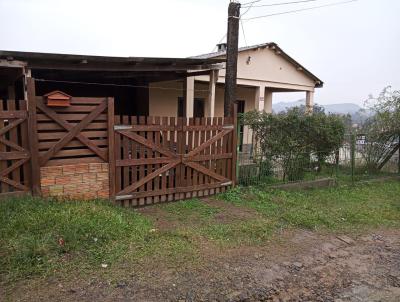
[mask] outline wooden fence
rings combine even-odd
[[[108,163],[110,190],[110,199],[124,205],[138,206],[188,198],[206,196],[224,191],[235,183],[236,175],[236,114],[227,118],[189,118],[134,116],[114,116],[114,102],[112,98],[72,98],[68,107],[47,107],[44,97],[35,96],[34,80],[28,77],[27,86],[28,105],[25,101],[6,100],[0,101],[0,196],[30,192],[36,195],[41,195],[41,168],[46,167],[46,171],[52,166],[74,165],[84,163]]]
[[[111,173],[115,183],[112,190],[115,194],[115,200],[125,205],[138,206],[181,199],[211,195],[220,192],[233,185],[235,179],[236,155],[235,118],[197,118],[151,117],[122,116],[115,118],[115,155],[115,164]]]
[[[28,132],[27,123],[28,117],[25,100],[0,100],[0,195],[6,196],[29,192],[31,188],[30,181],[31,177],[29,161],[30,155],[28,144]]]

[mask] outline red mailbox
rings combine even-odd
[[[70,101],[72,97],[69,95],[63,92],[56,90],[57,91],[53,91],[43,96],[45,97],[47,106],[52,107],[66,107],[70,106]]]

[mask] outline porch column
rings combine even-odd
[[[187,77],[185,81],[184,79],[184,88],[186,107],[186,115],[184,115],[188,118],[193,117],[194,111],[194,77]]]
[[[263,109],[264,105],[265,89],[265,85],[260,85],[260,86],[256,88],[255,98],[255,102],[254,107],[257,111],[261,111]]]
[[[218,70],[213,70],[210,72],[209,89],[208,94],[208,98],[207,102],[205,106],[205,116],[210,117],[214,117],[215,115],[215,99],[216,83],[218,79]]]
[[[314,91],[307,91],[306,94],[306,111],[310,113],[312,113],[314,104]]]
[[[264,111],[267,113],[272,113],[272,102],[273,92],[268,90],[267,90],[265,94],[264,103]]]

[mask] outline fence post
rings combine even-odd
[[[110,201],[114,202],[115,200],[116,188],[115,184],[116,180],[115,173],[116,168],[115,155],[115,144],[114,140],[115,136],[114,129],[114,98],[107,98],[107,102],[108,136],[108,151],[109,173],[109,197]]]
[[[231,107],[231,114],[233,125],[232,149],[232,188],[236,185],[238,177],[238,159],[237,157],[239,145],[238,144],[238,128],[237,107],[237,103],[233,103]]]
[[[338,181],[339,168],[340,156],[340,151],[339,149],[335,151],[335,171],[336,181]]]
[[[39,163],[38,138],[37,126],[36,103],[35,80],[30,77],[26,77],[27,85],[27,91],[28,123],[28,134],[29,146],[31,157],[31,176],[32,194],[35,196],[40,196],[41,194],[40,164]]]
[[[355,149],[356,143],[355,141],[356,137],[354,133],[351,133],[351,167],[351,172],[352,184],[354,184],[354,180],[355,166]]]
[[[398,136],[398,173],[400,176],[400,133]]]

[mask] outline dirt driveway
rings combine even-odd
[[[23,285],[9,297],[10,300],[33,301],[253,301],[400,301],[400,230],[379,230],[350,238],[344,235],[321,234],[305,231],[282,234],[262,247],[245,247],[232,250],[212,250],[204,249],[204,261],[202,265],[183,267],[172,266],[167,263],[151,263],[135,268],[126,268],[118,281],[107,281],[107,276],[99,276],[83,280],[79,278],[67,281],[55,280],[47,280]]]

